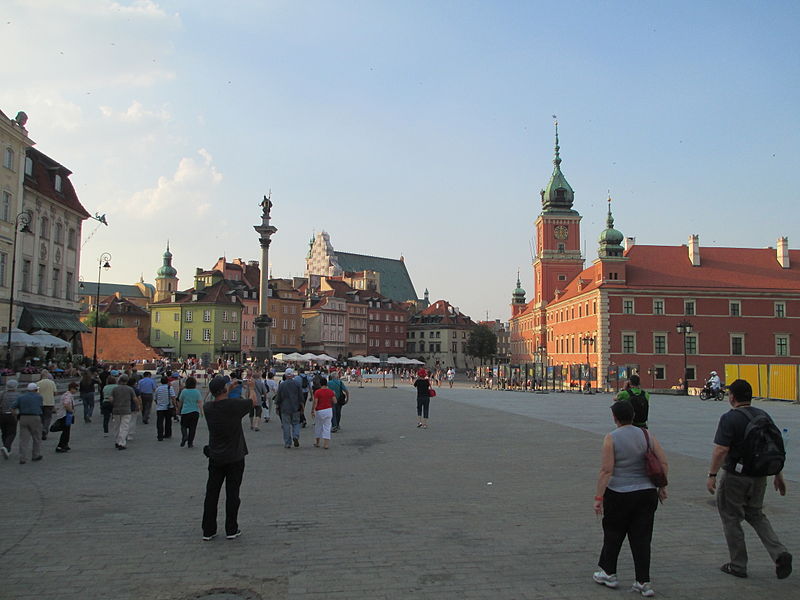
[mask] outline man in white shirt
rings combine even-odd
[[[52,374],[44,368],[41,373],[42,378],[39,382],[39,393],[42,397],[43,401],[41,418],[42,426],[41,439],[46,441],[54,409],[56,388]]]

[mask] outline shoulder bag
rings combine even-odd
[[[659,488],[668,486],[667,477],[661,462],[653,450],[651,445],[648,430],[642,429],[646,439],[647,445],[644,457],[645,461],[646,472],[652,483]]]

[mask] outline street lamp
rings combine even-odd
[[[547,349],[546,345],[540,345],[537,349],[539,356],[540,360],[543,384],[543,387],[546,391],[547,387]]]
[[[677,324],[676,329],[678,333],[683,335],[684,370],[683,377],[683,395],[688,395],[688,379],[687,375],[688,371],[687,362],[687,358],[686,335],[692,332],[692,323],[687,320],[683,320]]]
[[[596,338],[590,335],[587,335],[580,338],[581,344],[586,344],[586,353],[587,375],[587,379],[586,383],[587,393],[592,393],[590,382],[591,378],[591,368],[589,356],[589,346],[595,346]]]
[[[112,257],[110,253],[105,252],[100,255],[98,262],[98,275],[96,293],[96,301],[94,331],[95,329],[94,341],[93,366],[96,367],[98,363],[97,358],[97,350],[99,326],[99,309],[100,287],[100,280],[102,269],[106,269],[107,270],[111,268],[110,261]]]
[[[656,371],[655,367],[650,367],[647,372],[651,377],[651,388],[655,389],[654,382],[654,378]]]
[[[27,212],[20,212],[16,217],[14,223],[14,235],[12,247],[12,266],[10,288],[9,306],[7,359],[6,366],[10,369],[12,365],[11,339],[12,335],[14,305],[14,298],[16,263],[16,251],[17,237],[19,231],[30,233],[29,225],[31,221],[31,215]],[[20,230],[20,224],[22,225],[22,229]]]

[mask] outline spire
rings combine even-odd
[[[601,234],[599,240],[599,245],[598,256],[602,258],[613,257],[619,257],[623,256],[624,249],[622,243],[624,239],[624,235],[619,231],[614,228],[614,220],[611,209],[611,197],[609,191],[608,202],[608,210],[606,223],[607,227]]]
[[[526,291],[521,287],[520,274],[519,269],[518,269],[516,285],[516,289],[512,292],[512,304],[525,304],[525,299]]]
[[[555,151],[553,163],[554,167],[551,177],[546,187],[541,193],[543,212],[576,213],[572,208],[574,197],[574,192],[564,176],[560,167],[562,160],[560,156],[560,147],[558,129],[558,122],[553,114],[555,130]]]
[[[560,169],[561,160],[560,155],[560,151],[558,131],[558,123],[556,115],[553,115],[555,128],[555,156],[553,162],[556,169]]]
[[[521,288],[520,273],[519,269],[518,269],[516,286],[518,287],[516,288]]]
[[[608,229],[612,229],[614,225],[614,220],[612,215],[611,206],[612,200],[610,195],[610,191],[609,189],[608,202],[608,209],[607,220],[606,224]]]

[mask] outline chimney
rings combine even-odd
[[[624,251],[627,252],[635,245],[636,239],[635,237],[627,237],[625,238],[624,247]]]
[[[688,245],[688,253],[690,261],[693,266],[700,266],[700,254],[699,239],[699,235],[695,234],[689,236]]]
[[[784,236],[777,239],[777,259],[782,268],[786,269],[790,269],[790,262],[788,241],[788,237]]]

